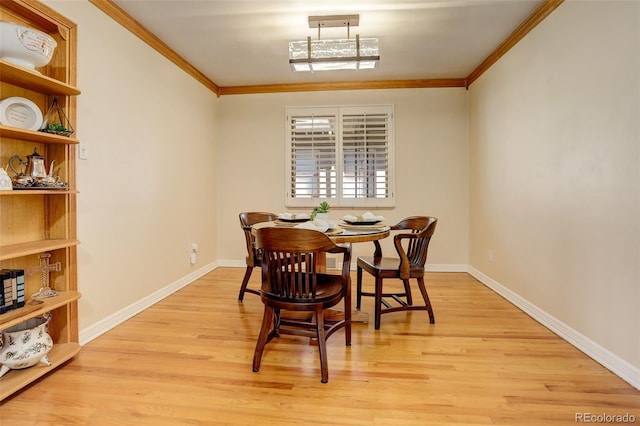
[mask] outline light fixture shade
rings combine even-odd
[[[289,63],[293,71],[308,72],[330,70],[353,69],[376,69],[379,59],[378,38],[362,38],[356,37],[356,39],[337,39],[293,41],[289,43]]]

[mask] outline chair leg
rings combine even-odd
[[[258,372],[260,368],[261,360],[265,345],[266,345],[270,332],[271,323],[273,319],[274,309],[266,305],[265,306],[262,323],[254,353],[253,364],[253,371]]]
[[[318,340],[318,345],[320,361],[321,369],[321,383],[328,383],[328,364],[327,357],[326,340],[324,324],[324,313],[321,307],[316,310],[315,316],[316,318],[316,329]]]
[[[356,309],[359,310],[361,309],[362,287],[362,276],[363,272],[361,267],[357,267],[357,284],[356,305]]]
[[[374,316],[375,314],[374,327],[376,331],[380,329],[381,318],[382,300],[382,295],[383,279],[376,276],[375,285],[375,307]]]
[[[403,281],[406,297],[407,305],[411,306],[413,304],[411,290],[410,283],[408,279],[404,280],[401,281]]]
[[[250,277],[254,268],[251,266],[247,266],[245,273],[239,293],[238,297],[238,301],[241,302],[243,301],[244,294],[247,288]]]
[[[352,322],[351,301],[351,293],[350,286],[348,291],[347,289],[344,299],[344,315],[345,327],[344,325],[345,333],[345,346],[351,346],[351,326]],[[349,286],[351,285],[351,281],[349,278]]]
[[[426,306],[427,306],[428,316],[429,314],[430,323],[433,324],[435,323],[435,319],[433,310],[426,288],[424,280],[424,278],[420,277],[421,278],[417,278],[418,284],[419,287]]]

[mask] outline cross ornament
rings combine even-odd
[[[50,253],[39,254],[40,264],[38,267],[29,267],[28,274],[33,275],[39,272],[41,277],[41,289],[31,297],[34,299],[38,299],[57,296],[58,292],[50,288],[49,283],[49,272],[53,271],[57,272],[61,271],[61,263],[57,262],[52,264],[48,263],[51,257]]]

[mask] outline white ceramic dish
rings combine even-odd
[[[278,219],[277,220],[285,222],[295,223],[299,223],[308,221],[311,219],[309,218],[290,218],[278,217]]]
[[[34,68],[46,66],[52,59],[57,43],[54,39],[47,34],[43,32],[11,22],[4,21],[0,21],[0,59],[13,64],[24,67],[37,72]]]
[[[356,225],[357,224],[352,224],[343,221],[339,225],[342,229],[361,231],[359,230],[366,231],[364,230],[371,231],[371,230],[378,231],[384,231],[390,228],[382,223],[364,225],[360,224]]]
[[[49,319],[42,317],[31,318],[17,325],[6,329],[2,331],[2,337],[3,345],[0,349],[0,376],[2,376],[10,370],[24,369],[35,365],[40,362],[48,366],[52,365],[47,355],[53,346],[53,342],[48,332]]]
[[[0,124],[13,127],[37,131],[42,125],[43,121],[43,117],[42,113],[35,103],[23,97],[11,97],[0,101]]]
[[[280,220],[290,222],[303,222],[309,220],[310,220],[309,215],[308,215],[304,213],[291,213],[287,212],[285,213],[278,213],[277,217],[279,221]]]
[[[352,225],[373,225],[381,222],[383,220],[357,220],[355,221],[344,219],[343,218],[344,222],[345,222]]]

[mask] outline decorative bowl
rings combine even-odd
[[[47,331],[49,319],[44,317],[36,317],[2,331],[0,340],[3,344],[0,348],[0,377],[12,369],[22,369],[30,367],[40,362],[46,365],[51,365],[47,355],[53,346],[53,342]]]
[[[35,67],[42,67],[48,64],[52,59],[57,43],[54,39],[47,34],[38,30],[13,23],[5,21],[0,21],[0,59],[35,71]]]

